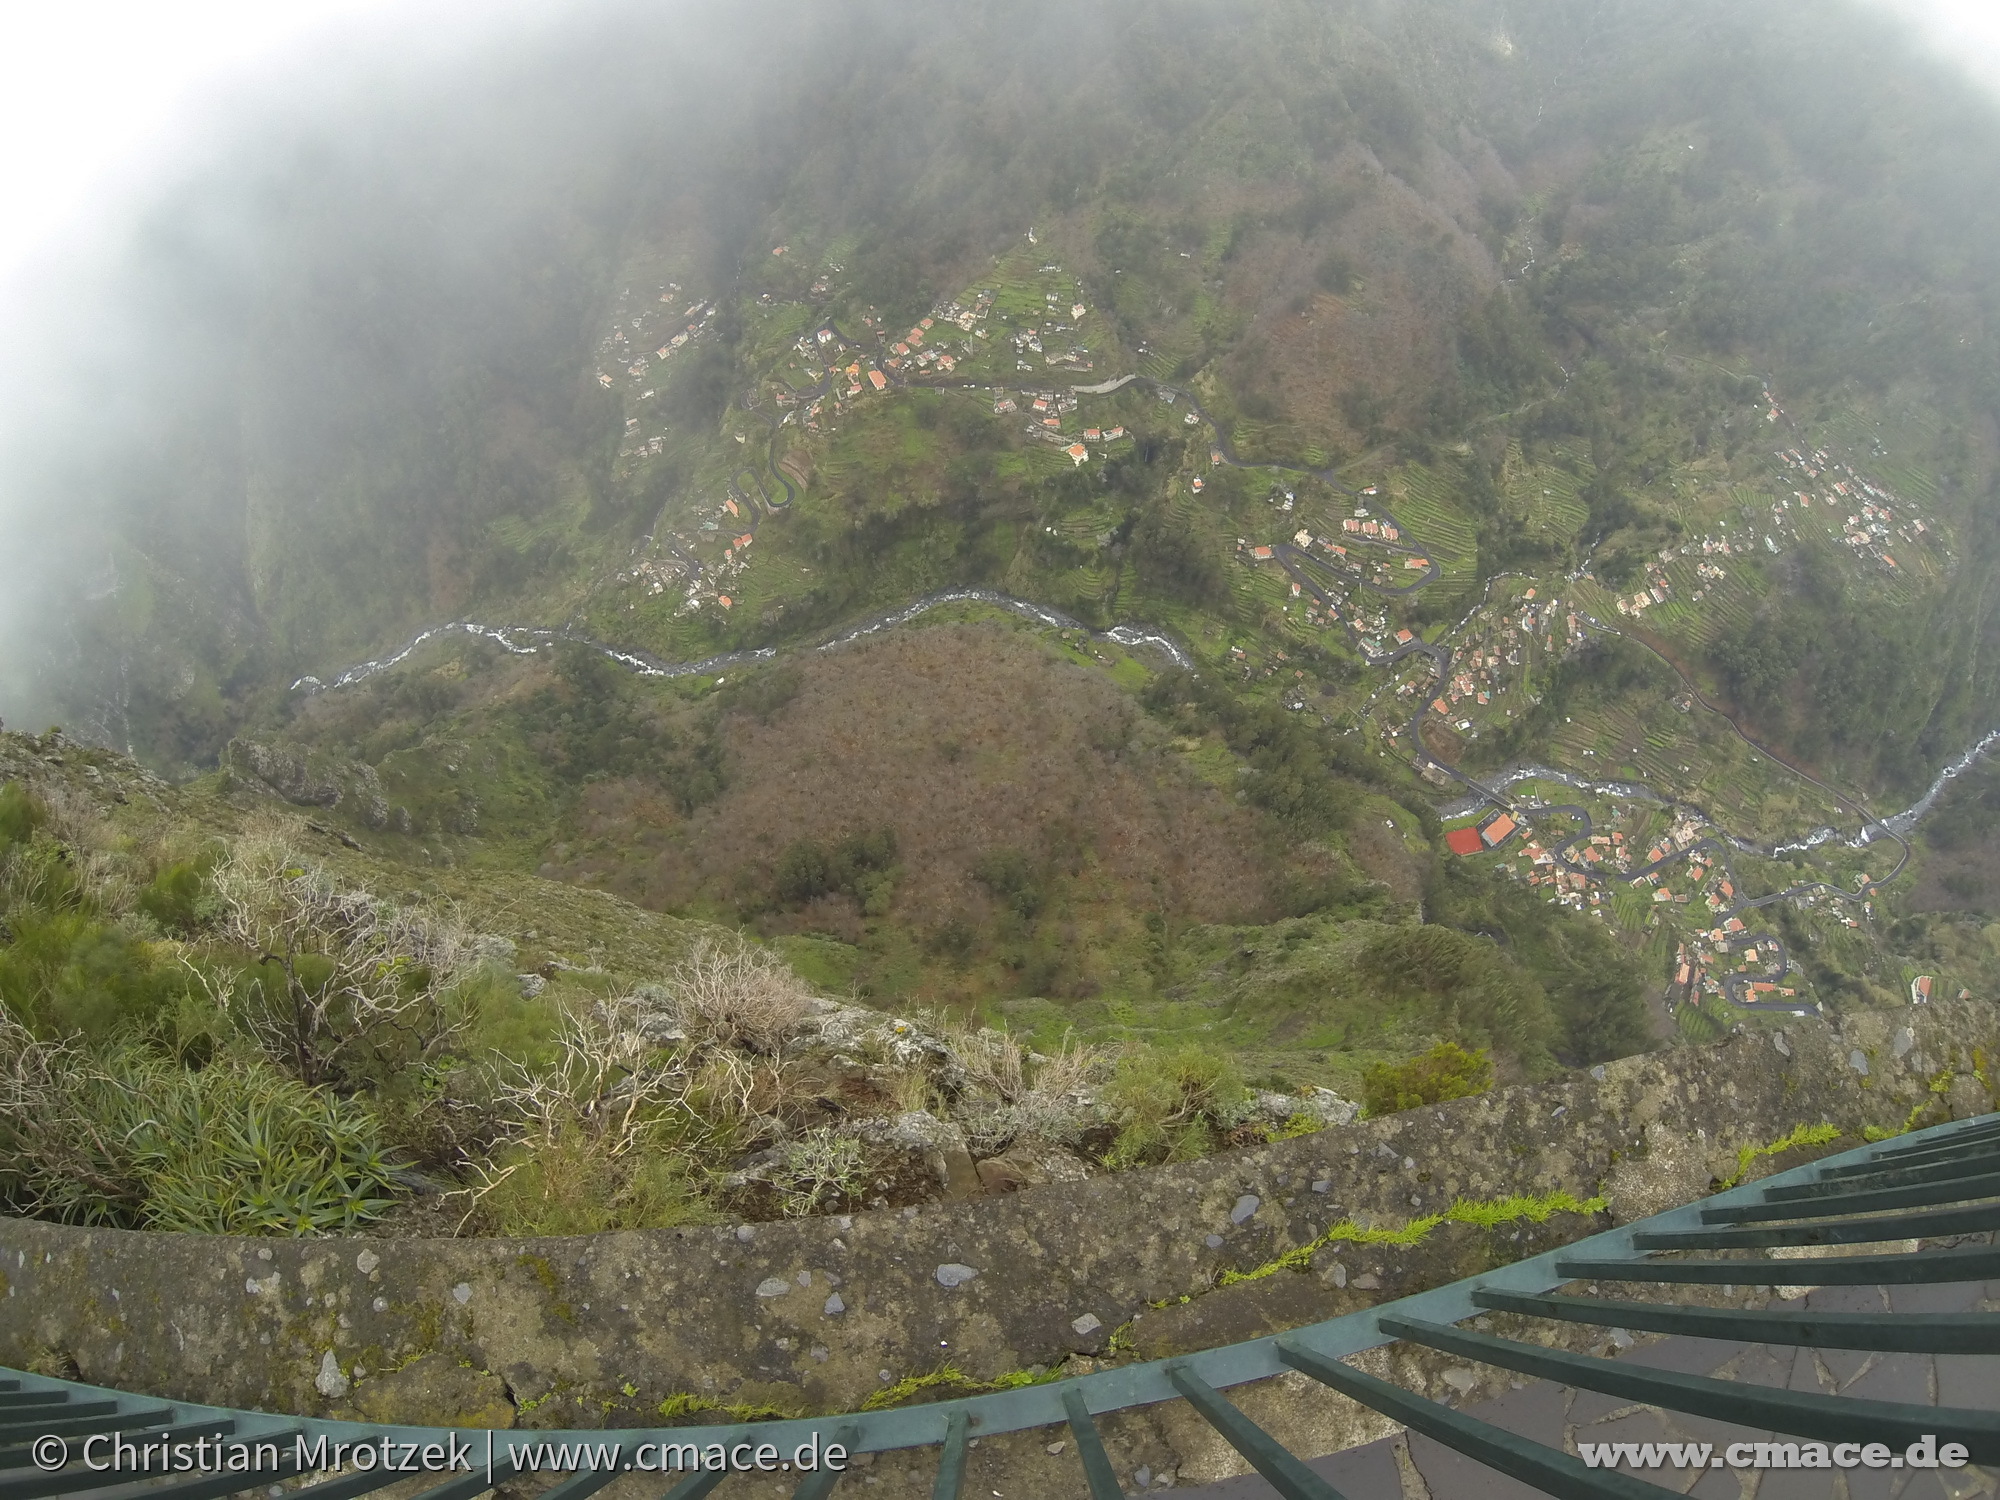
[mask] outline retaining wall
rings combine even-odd
[[[798,1412],[850,1410],[889,1381],[950,1365],[976,1378],[1103,1353],[1113,1331],[1143,1356],[1220,1343],[1347,1312],[1703,1195],[1737,1170],[1739,1148],[1770,1144],[1802,1125],[1899,1128],[1924,1104],[1920,1124],[1995,1109],[1988,1058],[2000,1057],[2000,1006],[1962,1000],[1736,1035],[1719,1044],[1632,1058],[1550,1084],[1516,1087],[1180,1166],[1027,1189],[1011,1196],[848,1217],[535,1240],[270,1240],[118,1232],[0,1219],[0,1361],[136,1392],[249,1408],[433,1424],[591,1427],[658,1424],[660,1403],[676,1395]],[[1546,1223],[1447,1224],[1416,1246],[1340,1245],[1319,1250],[1310,1269],[1213,1290],[1220,1271],[1260,1266],[1345,1217],[1392,1227],[1452,1203],[1561,1192],[1609,1196],[1605,1215],[1558,1214]]]

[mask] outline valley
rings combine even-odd
[[[1140,1164],[1291,1128],[1247,1099],[1399,1098],[1383,1070],[1465,1066],[1449,1088],[1541,1078],[1649,1048],[2000,986],[2000,891],[1975,836],[2000,698],[1999,368],[1984,347],[1990,120],[1854,15],[1702,5],[1696,20],[1621,0],[1580,31],[1560,0],[1505,18],[1476,3],[1370,9],[1263,0],[1229,24],[1199,5],[1119,6],[1084,20],[870,14],[846,30],[803,10],[759,46],[758,72],[686,70],[662,93],[642,59],[681,44],[636,17],[622,45],[524,65],[563,106],[533,149],[467,114],[375,158],[261,155],[223,193],[250,275],[223,274],[191,191],[159,210],[189,259],[132,291],[134,357],[101,380],[131,417],[42,455],[47,513],[74,516],[74,558],[35,574],[32,645],[6,655],[8,715],[145,766],[187,798],[172,839],[91,828],[23,780],[20,851],[97,848],[107,872],[54,901],[176,952],[240,1013],[249,951],[207,915],[163,928],[133,894],[185,864],[191,914],[244,848],[281,844],[378,898],[508,896],[477,931],[526,956],[481,978],[419,1110],[382,1077],[293,1080],[377,1104],[401,1151],[473,1194],[488,1170],[557,1190],[564,1162],[640,1217],[834,1201],[756,1174],[786,1151],[836,1165],[893,1117],[1017,1102],[976,1067],[1079,1069],[1054,1171]],[[814,1075],[812,1103],[776,1087],[788,1043],[696,1036],[677,1001],[695,943],[759,964],[757,984],[890,1018],[959,1051],[948,1068]],[[533,1145],[495,1078],[595,1016],[695,1104],[670,1182],[630,1176],[624,1144],[559,1119]],[[611,963],[579,913],[601,899],[659,939]],[[1828,86],[1875,134],[1860,152],[1823,113]],[[1715,34],[1744,72],[1718,114]],[[264,1045],[236,1020],[201,1047]]]

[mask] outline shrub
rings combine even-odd
[[[895,830],[885,827],[872,832],[847,835],[830,846],[808,839],[796,841],[781,854],[774,877],[775,893],[782,903],[798,906],[832,894],[848,894],[867,915],[882,916],[888,912],[898,874]]]
[[[152,948],[120,928],[78,910],[54,910],[23,904],[8,909],[12,942],[0,947],[0,1007],[43,1039],[80,1035],[94,1044],[153,1031],[188,988],[187,970],[160,964]]]
[[[1126,1054],[1119,1061],[1106,1093],[1107,1102],[1116,1110],[1120,1132],[1106,1161],[1121,1168],[1155,1161],[1192,1159],[1213,1149],[1217,1131],[1231,1124],[1233,1114],[1247,1094],[1234,1062],[1224,1053],[1192,1045],[1173,1049],[1148,1048]]]
[[[973,867],[973,875],[1001,904],[1023,920],[1033,920],[1048,901],[1044,874],[1027,855],[1017,849],[1002,849],[982,854]]]
[[[809,988],[781,960],[761,949],[702,938],[666,976],[664,984],[677,1018],[695,1043],[737,1047],[764,1054],[774,1053],[801,1028],[813,996]]]
[[[196,932],[219,914],[220,904],[207,880],[209,865],[205,862],[178,861],[161,868],[138,894],[136,905],[167,932],[188,935]]]
[[[0,849],[13,844],[26,842],[45,821],[45,813],[40,803],[18,782],[10,782],[0,787]]]
[[[661,1228],[703,1221],[711,1217],[691,1162],[675,1151],[655,1149],[619,1154],[610,1150],[606,1139],[571,1121],[549,1137],[519,1143],[501,1154],[497,1179],[480,1201],[485,1228],[502,1236],[561,1236],[645,1228]]]
[[[1480,1094],[1492,1085],[1493,1066],[1485,1050],[1468,1051],[1448,1041],[1439,1043],[1424,1054],[1399,1064],[1374,1064],[1365,1071],[1363,1082],[1364,1108],[1371,1117]]]
[[[398,908],[344,886],[325,868],[297,857],[275,838],[245,838],[216,871],[214,885],[219,936],[259,957],[226,1002],[272,1061],[307,1084],[377,1085],[442,1057],[455,1043],[467,1017],[458,986],[479,969],[476,939],[463,926],[436,913]]]
[[[704,1133],[688,1102],[693,1083],[674,1056],[656,1047],[642,1034],[643,1003],[634,995],[572,1007],[564,1015],[554,1063],[535,1069],[512,1059],[502,1062],[487,1109],[499,1142],[490,1160],[475,1165],[471,1212],[498,1234],[573,1234],[694,1222],[707,1215],[700,1177],[683,1143]]]
[[[140,1050],[125,1050],[98,1059],[67,1046],[37,1042],[16,1022],[0,1019],[0,1171],[10,1199],[25,1213],[72,1222],[184,1232],[299,1235],[350,1231],[393,1205],[393,1166],[383,1149],[377,1123],[364,1105],[297,1084],[258,1060],[231,1059],[196,1071]]]
[[[74,910],[95,905],[73,849],[43,829],[35,828],[22,841],[0,846],[0,910],[11,912],[25,906],[52,911]]]
[[[782,1210],[787,1216],[798,1217],[833,1208],[859,1194],[864,1152],[859,1141],[830,1127],[818,1127],[780,1145],[770,1176],[779,1191]]]

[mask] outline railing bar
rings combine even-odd
[[[1964,1155],[1972,1155],[1993,1147],[1996,1140],[2000,1140],[2000,1128],[1983,1127],[1940,1140],[1925,1141],[1876,1152],[1869,1160],[1877,1166],[1923,1159],[1942,1159]],[[1853,1170],[1855,1163],[1827,1169],[1830,1174]]]
[[[33,1392],[9,1389],[0,1392],[0,1410],[10,1409],[23,1406],[36,1406],[61,1404],[70,1400],[70,1394],[64,1391],[46,1392]]]
[[[2000,1149],[1967,1159],[1952,1159],[1931,1164],[1870,1170],[1842,1176],[1829,1176],[1817,1181],[1766,1188],[1761,1191],[1766,1201],[1784,1201],[1822,1197],[1880,1186],[1898,1186],[1910,1183],[1946,1180],[1989,1173],[2000,1167]]]
[[[1748,1248],[1834,1244],[1852,1244],[1928,1238],[1980,1232],[2000,1227],[2000,1201],[1973,1207],[1815,1223],[1795,1227],[1645,1231],[1632,1235],[1633,1247],[1642,1250]]]
[[[1572,1456],[1425,1399],[1282,1337],[1276,1345],[1284,1362],[1346,1396],[1493,1469],[1563,1500],[1662,1500],[1675,1493],[1614,1470],[1591,1470]]]
[[[103,1500],[218,1500],[222,1497],[265,1488],[279,1481],[296,1476],[302,1470],[296,1456],[283,1457],[283,1444],[297,1437],[294,1432],[275,1437],[261,1435],[249,1440],[254,1443],[277,1441],[281,1444],[281,1460],[277,1466],[246,1473],[192,1475],[175,1483],[160,1485],[140,1481],[97,1492]]]
[[[60,1400],[46,1400],[0,1407],[0,1426],[22,1426],[39,1420],[97,1415],[108,1409],[115,1411],[118,1403],[114,1401],[85,1403]]]
[[[1562,1321],[1695,1337],[1879,1352],[1978,1354],[2000,1353],[2000,1314],[1856,1314],[1720,1309],[1636,1301],[1554,1295],[1537,1296],[1497,1290],[1474,1291],[1472,1300],[1481,1307]]]
[[[969,1420],[963,1409],[953,1411],[947,1419],[947,1429],[937,1475],[932,1494],[932,1500],[960,1500],[968,1461],[968,1442]]]
[[[1764,1286],[1795,1285],[1792,1276],[1804,1274],[1809,1285],[1937,1284],[2000,1278],[2000,1247],[1968,1247],[1914,1254],[1872,1254],[1822,1258],[1805,1262],[1790,1260],[1605,1260],[1557,1259],[1556,1274],[1571,1280],[1582,1280]]]
[[[77,1402],[60,1399],[50,1399],[14,1408],[4,1414],[4,1425],[20,1425],[23,1421],[35,1419],[47,1412],[51,1413],[58,1407],[73,1417],[88,1417],[117,1411],[118,1403],[114,1398]],[[23,1418],[24,1409],[29,1415]]]
[[[1987,1463],[2000,1456],[2000,1412],[1867,1400],[1794,1391],[1647,1368],[1620,1361],[1576,1355],[1391,1314],[1380,1319],[1383,1330],[1409,1341],[1542,1378],[1745,1426],[1760,1426],[1812,1439],[1882,1441],[1900,1448],[1928,1433],[1967,1445],[1973,1463]]]
[[[827,1500],[845,1471],[829,1469],[823,1466],[804,1478],[794,1491],[793,1500]],[[835,1429],[832,1442],[851,1452],[857,1440],[857,1429],[851,1424]]]
[[[1810,1181],[1832,1184],[1885,1172],[1926,1170],[1955,1166],[1969,1171],[1990,1162],[2000,1155],[2000,1146],[1990,1146],[1976,1151],[1932,1149],[1902,1157],[1880,1158],[1868,1161],[1847,1163],[1819,1169]]]
[[[1766,1201],[1758,1204],[1730,1205],[1700,1210],[1703,1223],[1735,1223],[1817,1219],[1892,1209],[1975,1201],[2000,1196],[2000,1172],[1977,1177],[1872,1189],[1822,1199]]]
[[[22,1440],[30,1440],[43,1435],[68,1437],[85,1436],[127,1428],[137,1429],[158,1427],[172,1421],[175,1414],[171,1408],[162,1407],[121,1413],[114,1410],[95,1416],[0,1426],[0,1446],[16,1446]]]
[[[74,1464],[68,1468],[51,1473],[39,1473],[11,1480],[0,1478],[0,1500],[30,1500],[34,1497],[71,1493],[77,1490],[105,1487],[106,1475]],[[226,1435],[235,1429],[235,1421],[229,1418],[216,1418],[174,1427],[144,1430],[142,1435],[145,1442],[179,1442],[212,1435]],[[0,1468],[28,1468],[33,1462],[30,1448],[22,1447],[0,1458]]]
[[[1196,1410],[1286,1500],[1345,1500],[1340,1492],[1200,1378],[1181,1365],[1168,1366],[1169,1378]]]
[[[1079,1391],[1071,1387],[1063,1392],[1063,1403],[1093,1500],[1123,1500],[1123,1494],[1099,1433]]]
[[[1986,1140],[2000,1135],[2000,1122],[1989,1122],[1969,1125],[1944,1137],[1925,1141],[1900,1143],[1883,1142],[1879,1156],[1891,1156],[1942,1149]]]
[[[1962,1172],[1990,1171],[2000,1156],[2000,1141],[1976,1150],[1947,1150],[1941,1146],[1925,1152],[1911,1152],[1906,1156],[1891,1156],[1875,1162],[1848,1162],[1825,1169],[1814,1180],[1828,1184],[1840,1184],[1884,1172],[1934,1172],[1955,1167]]]

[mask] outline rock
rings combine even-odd
[[[942,1197],[977,1197],[980,1181],[972,1162],[964,1130],[921,1109],[885,1119],[862,1120],[853,1125],[852,1134],[863,1143],[865,1195],[892,1207],[934,1201]]]
[[[1850,1051],[1848,1062],[1850,1068],[1861,1075],[1866,1076],[1871,1072],[1867,1056],[1863,1051],[1857,1048]]]
[[[1352,1284],[1356,1289],[1365,1290],[1375,1290],[1380,1288],[1381,1284],[1380,1279],[1372,1273],[1365,1273],[1352,1279]]]
[[[1476,1383],[1477,1377],[1471,1369],[1460,1367],[1445,1370],[1442,1377],[1445,1383],[1462,1396],[1468,1394]]]
[[[827,1297],[823,1306],[823,1311],[826,1316],[838,1316],[846,1311],[846,1305],[839,1293],[835,1292]]]
[[[1359,1116],[1360,1106],[1327,1089],[1315,1088],[1305,1094],[1293,1095],[1270,1091],[1259,1091],[1252,1096],[1244,1117],[1279,1126],[1287,1125],[1302,1116],[1321,1129],[1349,1125]]]
[[[330,1400],[339,1400],[346,1396],[350,1388],[350,1380],[342,1368],[334,1351],[330,1349],[324,1353],[314,1384],[319,1393]]]
[[[1059,1456],[1065,1452],[1067,1447],[1066,1441],[1057,1441],[1047,1445],[1045,1451],[1052,1456]]]
[[[934,1274],[938,1284],[948,1289],[955,1288],[977,1277],[979,1273],[976,1269],[959,1263],[946,1263],[938,1266]]]
[[[1093,1314],[1086,1313],[1072,1321],[1071,1328],[1080,1337],[1086,1337],[1100,1330],[1103,1326],[1102,1321]]]
[[[449,1353],[438,1352],[423,1356],[396,1372],[368,1379],[359,1386],[352,1404],[364,1419],[383,1424],[467,1428],[512,1428],[517,1415],[501,1377],[462,1365]]]
[[[1915,1043],[1914,1031],[1906,1027],[1897,1031],[1892,1047],[1892,1056],[1900,1062],[1911,1050]]]
[[[1028,1179],[1010,1163],[1003,1158],[987,1158],[976,1163],[976,1172],[983,1190],[990,1194],[1003,1194],[1017,1191],[1028,1184]]]
[[[945,1196],[948,1201],[962,1201],[978,1197],[984,1190],[984,1179],[978,1174],[968,1150],[963,1147],[948,1148],[941,1153],[945,1178]]]
[[[1152,1472],[1149,1466],[1142,1466],[1135,1471],[1133,1476],[1136,1488],[1143,1490],[1151,1484],[1152,1478]]]
[[[1088,1165],[1073,1153],[1057,1143],[1036,1135],[1025,1135],[1016,1138],[1003,1153],[979,1162],[981,1183],[989,1183],[997,1178],[1012,1180],[1016,1186],[1038,1185],[1043,1183],[1084,1181],[1093,1175]],[[1015,1188],[988,1186],[988,1192],[1007,1192]]]
[[[1231,1211],[1230,1218],[1232,1223],[1240,1225],[1254,1215],[1261,1205],[1261,1199],[1255,1194],[1246,1194],[1239,1197]]]
[[[452,1297],[462,1306],[468,1304],[472,1296],[472,1289],[469,1283],[461,1282],[452,1287]]]
[[[752,1243],[756,1237],[756,1230],[752,1225],[745,1224],[737,1227],[735,1231],[735,1238],[742,1243]]]
[[[756,1295],[760,1298],[773,1298],[787,1294],[792,1288],[791,1280],[780,1277],[770,1277],[760,1282],[756,1289]]]
[[[1219,1234],[1210,1234],[1205,1237],[1204,1243],[1207,1248],[1212,1250],[1221,1248],[1225,1242],[1223,1237]]]
[[[358,1270],[365,1275],[373,1273],[380,1263],[380,1256],[372,1250],[364,1249],[356,1256],[356,1265]]]
[[[1311,1191],[1317,1194],[1325,1194],[1330,1191],[1332,1184],[1331,1179],[1319,1179],[1311,1183]]]
[[[521,994],[524,998],[532,1000],[540,997],[547,990],[547,981],[539,973],[522,973],[515,976]]]

